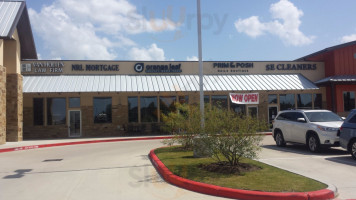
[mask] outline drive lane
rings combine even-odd
[[[55,199],[61,200],[68,199],[88,200],[93,199],[103,199],[107,200],[114,199],[121,199],[125,200],[132,199],[163,199],[221,199],[221,198],[210,196],[188,191],[165,183],[159,176],[149,160],[147,155],[151,149],[163,146],[159,141],[137,141],[108,143],[90,144],[61,147],[46,148],[33,150],[4,153],[0,154],[0,200],[22,200]]]

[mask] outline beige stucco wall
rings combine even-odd
[[[21,74],[20,68],[21,62],[21,52],[20,43],[17,31],[16,29],[11,40],[8,40],[4,41],[4,65],[7,69],[7,73],[10,74]]]
[[[24,75],[47,75],[70,74],[78,75],[85,74],[119,74],[124,75],[128,74],[133,75],[165,75],[169,74],[180,75],[178,74],[186,75],[195,74],[196,76],[199,72],[199,67],[198,62],[189,62],[185,61],[181,62],[177,61],[171,62],[164,61],[160,62],[121,61],[51,61],[42,60],[38,61],[23,61],[22,64],[27,64],[30,71],[21,73]],[[276,61],[264,62],[242,61],[222,61],[218,62],[212,61],[210,62],[204,62],[204,74],[284,74],[295,74],[300,73],[312,81],[316,81],[324,78],[325,73],[324,62],[286,62]],[[172,65],[179,69],[178,71],[153,73],[147,73],[146,70],[150,67],[162,67],[169,70],[173,68]],[[145,69],[141,72],[137,72],[134,70],[134,66],[139,63],[143,63]]]

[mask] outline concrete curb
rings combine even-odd
[[[90,140],[86,141],[70,142],[47,144],[31,145],[27,146],[15,147],[0,149],[0,153],[10,152],[15,151],[29,150],[34,149],[51,147],[62,146],[74,145],[85,144],[99,143],[108,142],[117,142],[126,141],[145,140],[151,140],[170,139],[174,137],[172,136],[163,136],[159,137],[145,137],[133,138],[113,139]],[[257,135],[272,135],[272,133],[270,132],[262,132]]]
[[[152,137],[132,138],[114,139],[94,140],[83,141],[73,142],[66,142],[60,143],[46,144],[34,145],[18,147],[14,147],[10,148],[0,149],[0,153],[10,152],[15,151],[29,150],[33,149],[44,148],[52,147],[65,146],[73,145],[86,144],[100,143],[109,142],[117,142],[128,141],[147,140],[153,140],[170,139],[173,137],[171,136],[164,136],[160,137]]]
[[[156,150],[154,149],[149,152],[149,157],[154,166],[163,178],[167,182],[182,188],[193,191],[205,194],[223,197],[236,199],[251,200],[320,200],[335,199],[335,192],[330,188],[317,191],[305,192],[266,192],[235,189],[218,186],[192,181],[178,176],[173,174],[159,159],[154,152]]]

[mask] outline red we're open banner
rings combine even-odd
[[[239,104],[259,104],[259,93],[245,93],[247,94],[239,93],[230,93],[230,98],[232,102],[232,103]]]

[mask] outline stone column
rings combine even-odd
[[[0,66],[0,144],[4,144],[6,141],[6,68],[1,65]]]
[[[7,87],[6,94],[7,105],[6,108],[6,115],[7,121],[6,119],[7,131],[6,129],[7,134],[6,141],[11,142],[15,142],[24,140],[23,139],[23,95],[22,90],[23,78],[21,74],[7,74],[6,89]]]

